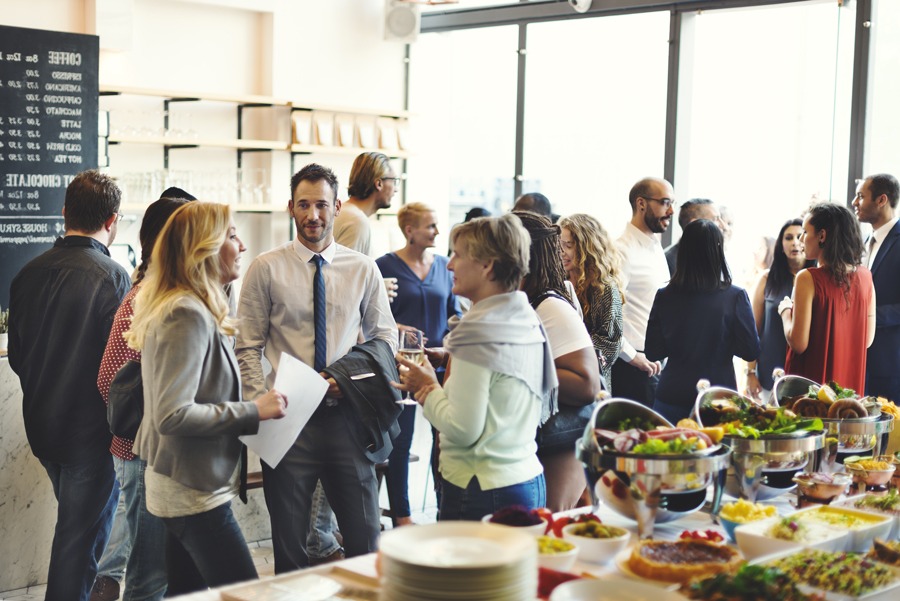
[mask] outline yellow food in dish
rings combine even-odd
[[[777,515],[777,510],[773,507],[750,502],[740,498],[738,501],[723,505],[718,514],[724,518],[737,523],[748,523]]]
[[[815,522],[831,526],[835,526],[846,529],[857,529],[866,527],[874,524],[883,522],[885,518],[881,516],[871,515],[866,515],[862,513],[845,511],[839,508],[823,506],[814,510],[804,513],[801,519],[810,519]]]
[[[892,464],[886,461],[868,460],[860,460],[849,463],[847,467],[854,467],[868,471],[875,471],[888,470],[892,468]]]
[[[539,553],[544,554],[552,554],[565,553],[574,549],[574,545],[564,540],[549,536],[541,536],[537,538]]]

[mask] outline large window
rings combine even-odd
[[[597,217],[616,236],[632,216],[627,194],[634,182],[647,175],[663,176],[665,131],[669,17],[667,11],[635,15],[533,24],[528,26],[524,137],[524,191],[540,191],[549,197],[557,214],[587,212]]]
[[[424,201],[443,211],[449,209],[450,223],[458,222],[470,207],[481,206],[495,212],[511,204],[514,184],[516,77],[518,27],[504,27],[422,35],[412,49],[410,88],[410,109],[414,116],[415,143],[409,165],[411,176],[407,190],[408,201]]]
[[[730,249],[754,249],[761,235],[775,236],[784,220],[798,216],[812,199],[846,202],[855,8],[826,2],[686,14],[683,18],[675,186],[679,199],[704,196],[728,207],[736,225]],[[750,251],[733,254],[732,267],[738,274],[749,270]]]
[[[896,0],[878,0],[874,5],[871,31],[873,36],[870,57],[871,63],[868,96],[869,102],[866,140],[865,173],[855,174],[860,177],[877,172],[888,172],[900,177],[900,111],[896,109],[900,91],[900,13],[900,3]]]

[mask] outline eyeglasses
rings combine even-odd
[[[121,221],[123,219],[124,215],[124,214],[120,212],[121,213],[116,213],[116,221],[117,223]]]
[[[381,177],[380,179],[383,181],[392,180],[395,184],[401,180],[403,178],[399,177]]]
[[[678,205],[677,201],[675,201],[669,198],[665,198],[659,199],[661,198],[644,197],[640,197],[646,200],[657,202],[666,208],[676,208]]]

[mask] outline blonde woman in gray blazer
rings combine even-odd
[[[180,208],[171,216],[155,245],[146,280],[136,298],[134,320],[125,337],[131,347],[141,351],[145,414],[134,444],[135,453],[148,462],[145,477],[147,510],[163,519],[167,529],[166,558],[169,596],[258,577],[246,544],[229,505],[238,494],[242,445],[237,436],[256,433],[261,420],[283,417],[288,400],[272,389],[252,402],[242,402],[238,367],[232,350],[235,328],[228,317],[228,302],[222,287],[240,276],[240,254],[246,250],[236,233],[229,206],[195,201]]]

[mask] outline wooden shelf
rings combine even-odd
[[[290,107],[292,103],[288,100],[256,95],[228,95],[209,93],[196,93],[170,90],[119,86],[101,85],[99,89],[100,95],[130,95],[147,96],[183,100],[190,100],[232,103],[244,105],[261,105]]]
[[[260,105],[280,107],[288,107],[294,110],[303,110],[378,116],[404,119],[410,116],[409,111],[385,110],[322,104],[313,104],[297,101],[258,95],[229,95],[209,93],[198,93],[183,91],[108,85],[101,85],[99,89],[101,95],[137,95],[182,100],[206,101],[232,103],[242,105]]]
[[[212,147],[245,150],[288,150],[290,145],[286,142],[269,140],[233,139],[187,138],[156,136],[133,136],[111,135],[108,141],[112,144],[122,143],[137,144],[143,144],[174,147]]]
[[[234,211],[238,213],[286,213],[286,205],[260,204],[232,204],[231,206]],[[141,214],[146,210],[150,203],[123,203],[120,208],[123,213],[135,215]]]
[[[381,152],[391,158],[399,158],[403,159],[408,158],[409,154],[407,151],[375,148],[345,147],[303,144],[292,144],[289,149],[292,153],[303,154],[312,154],[316,153],[338,155],[351,155],[355,156],[368,151]]]

